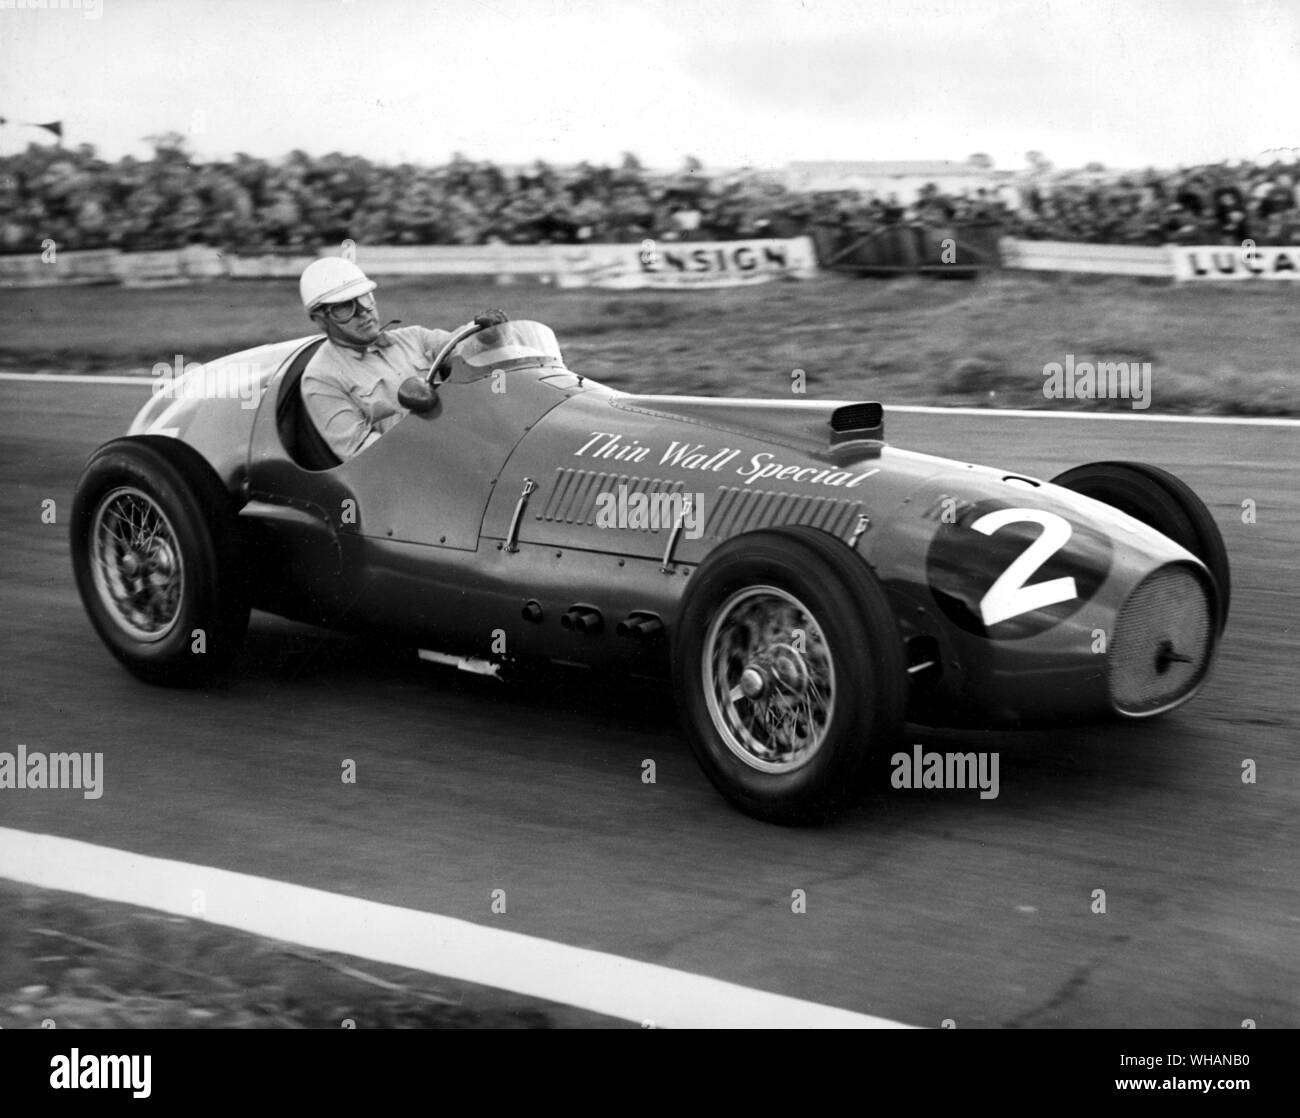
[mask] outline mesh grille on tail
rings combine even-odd
[[[1118,712],[1133,716],[1151,715],[1174,705],[1194,691],[1207,670],[1215,634],[1213,604],[1203,576],[1192,566],[1173,562],[1148,575],[1129,596],[1118,615],[1108,654],[1109,689],[1112,702]]]

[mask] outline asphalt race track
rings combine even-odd
[[[411,656],[258,616],[231,685],[208,693],[154,689],[127,676],[94,636],[72,585],[66,523],[79,467],[95,445],[121,432],[145,395],[144,388],[0,382],[0,509],[3,513],[1,749],[103,751],[106,789],[98,801],[71,791],[3,795],[0,825],[281,879],[636,958],[917,1025],[971,1027],[1220,1027],[1300,1025],[1300,788],[1296,555],[1300,553],[1297,428],[890,414],[887,433],[898,445],[1048,476],[1080,461],[1128,457],[1167,466],[1190,483],[1217,514],[1233,562],[1233,612],[1215,673],[1196,700],[1163,720],[1031,735],[912,736],[927,747],[996,750],[1000,755],[1000,797],[983,801],[975,791],[894,791],[882,766],[879,790],[839,824],[816,830],[777,829],[739,816],[709,786],[676,731],[672,707],[663,693],[568,682],[515,687],[421,664]],[[358,784],[340,784],[343,759],[356,760]],[[507,890],[507,913],[490,912],[492,890]],[[43,499],[56,501],[57,524],[42,524]],[[642,760],[656,761],[657,784],[642,783]],[[792,912],[793,890],[806,891],[807,913]],[[1244,500],[1256,501],[1257,523],[1242,523]],[[1242,783],[1244,760],[1256,762],[1257,783]],[[1093,912],[1096,889],[1105,890],[1106,912]]]

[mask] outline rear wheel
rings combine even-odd
[[[723,543],[691,578],[673,641],[674,682],[690,746],[708,777],[729,801],[750,815],[775,823],[818,822],[854,801],[862,791],[869,759],[893,743],[902,730],[906,696],[906,671],[896,619],[881,587],[864,563],[838,539],[812,528],[788,528],[750,533]]]
[[[73,564],[78,589],[93,624],[112,653],[134,674],[151,682],[178,685],[197,685],[221,673],[239,649],[249,617],[246,577],[232,502],[216,477],[200,462],[189,463],[142,440],[120,439],[105,445],[89,461],[80,479],[73,506],[71,537]]]
[[[1158,467],[1139,462],[1108,461],[1080,465],[1053,478],[1051,483],[1097,500],[1131,516],[1181,545],[1203,562],[1214,580],[1217,593],[1217,624],[1220,634],[1226,625],[1230,596],[1230,568],[1221,533],[1211,513],[1192,489],[1176,476]]]

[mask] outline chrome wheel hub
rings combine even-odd
[[[808,763],[823,743],[829,730],[835,691],[835,673],[832,658],[820,625],[805,605],[787,591],[771,586],[755,586],[735,592],[722,603],[706,634],[701,666],[707,704],[714,726],[728,750],[748,766],[769,773],[790,773]]]
[[[178,621],[184,586],[184,573],[175,531],[159,505],[151,497],[136,488],[122,487],[109,492],[96,507],[90,530],[90,556],[93,581],[100,600],[117,626],[134,640],[153,643],[167,637]]]

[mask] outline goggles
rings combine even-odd
[[[375,308],[376,302],[373,294],[367,294],[342,302],[321,305],[318,309],[325,312],[335,323],[347,323],[363,310],[371,310]]]

